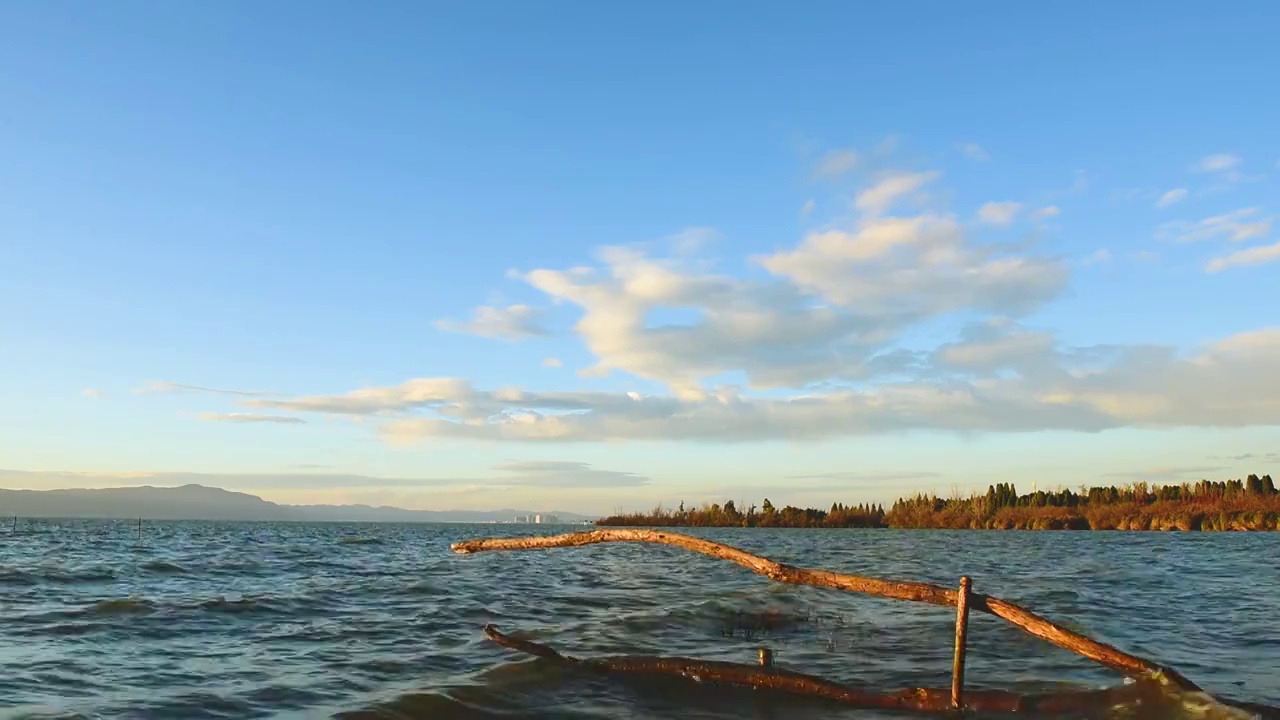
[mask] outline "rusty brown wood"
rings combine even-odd
[[[613,542],[637,542],[669,545],[736,563],[756,573],[780,582],[824,587],[877,596],[947,606],[957,605],[957,591],[926,583],[893,581],[798,567],[776,562],[718,542],[681,534],[657,530],[628,528],[608,528],[553,536],[478,539],[452,544],[451,550],[464,554],[489,551],[563,548]],[[1133,677],[1157,676],[1185,691],[1200,691],[1199,687],[1175,671],[1152,661],[1123,652],[1118,649],[1061,627],[1012,603],[975,593],[970,596],[970,609],[992,614],[1041,639]]]
[[[956,606],[957,610],[955,632],[955,642],[953,662],[953,673],[951,691],[951,700],[953,709],[959,710],[963,709],[964,675],[965,669],[969,600],[971,585],[970,577],[965,576],[960,579]]]

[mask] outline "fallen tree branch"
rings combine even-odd
[[[492,538],[459,542],[450,546],[453,551],[464,554],[488,551],[560,548],[612,542],[640,542],[670,545],[736,563],[756,573],[780,582],[824,587],[877,596],[947,606],[956,606],[957,591],[926,583],[893,581],[798,567],[774,561],[718,542],[676,533],[643,529],[611,528],[552,536],[513,538]],[[1030,634],[1135,678],[1157,677],[1185,691],[1200,691],[1199,687],[1175,671],[1152,661],[1122,652],[1116,648],[1061,627],[1015,604],[974,592],[970,597],[971,609],[1000,617]]]
[[[673,657],[645,656],[616,656],[582,659],[564,655],[545,645],[508,636],[489,624],[483,631],[498,645],[559,663],[607,673],[677,676],[700,682],[783,692],[834,701],[864,709],[888,709],[927,712],[953,712],[950,688],[912,688],[889,693],[879,693],[832,682],[813,676],[771,667]],[[1038,715],[1097,711],[1125,703],[1158,702],[1163,693],[1160,684],[1148,681],[1108,689],[1059,693],[1021,695],[1001,690],[966,690],[963,703],[967,709],[991,713],[1030,713]]]

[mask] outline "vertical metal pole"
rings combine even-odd
[[[959,590],[957,596],[957,611],[955,631],[955,641],[951,697],[953,709],[959,710],[963,708],[963,692],[968,616],[968,604],[971,585],[970,577],[965,576],[960,579]]]

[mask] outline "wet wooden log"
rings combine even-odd
[[[540,549],[574,547],[611,542],[636,542],[669,545],[732,562],[778,582],[817,586],[882,597],[949,606],[957,605],[957,591],[926,583],[894,581],[799,567],[773,561],[724,544],[701,538],[657,530],[626,528],[610,528],[551,536],[477,539],[453,544],[451,550],[463,554],[491,551]],[[975,593],[970,597],[970,609],[994,615],[1041,639],[1135,678],[1157,677],[1185,691],[1200,691],[1199,687],[1172,669],[1063,628],[1012,603]]]
[[[489,624],[484,629],[487,636],[501,646],[560,663],[604,673],[681,677],[697,682],[774,691],[833,701],[863,709],[905,710],[934,713],[953,712],[950,688],[911,688],[885,693],[858,688],[771,666],[752,665],[674,657],[646,656],[616,656],[582,659],[564,655],[545,645],[508,636]],[[1121,704],[1140,702],[1149,704],[1159,702],[1163,692],[1157,682],[1140,682],[1109,689],[1058,693],[1022,695],[1002,690],[973,690],[966,694],[966,706],[975,711],[991,713],[1028,713],[1033,715],[1094,712]]]
[[[955,641],[953,661],[953,673],[951,691],[952,708],[958,710],[963,709],[963,698],[964,674],[966,654],[968,615],[968,604],[970,593],[971,581],[969,577],[965,576],[961,578],[957,596],[957,614],[955,630]]]

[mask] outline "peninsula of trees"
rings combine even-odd
[[[1143,530],[1280,530],[1280,495],[1270,475],[1249,475],[1248,479],[1161,486],[1138,482],[1124,487],[1082,487],[1079,492],[1067,489],[1019,494],[1013,484],[991,485],[985,494],[950,498],[921,494],[897,500],[886,513],[882,506],[833,504],[829,510],[788,506],[777,508],[766,498],[760,506],[739,507],[732,501],[687,510],[682,503],[677,510],[658,508],[646,513],[619,514],[597,520],[599,526],[715,527],[1010,529]]]

